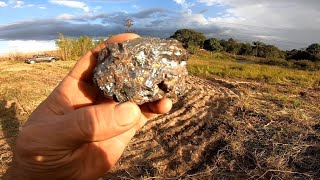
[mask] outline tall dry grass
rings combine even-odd
[[[57,51],[42,51],[38,52],[31,52],[27,53],[19,52],[11,52],[7,54],[0,56],[0,61],[23,61],[34,56],[35,55],[39,55],[46,54],[50,56],[56,56],[60,57],[61,54]]]

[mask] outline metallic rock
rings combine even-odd
[[[146,37],[143,37],[117,44],[110,45],[101,51],[100,52],[97,59],[97,65],[94,70],[93,82],[103,91],[105,96],[111,98],[118,102],[132,101],[140,105],[144,103],[158,100],[167,97],[175,99],[184,93],[186,87],[185,82],[187,74],[186,63],[188,56],[187,52],[177,40],[171,39],[167,40],[163,39]]]

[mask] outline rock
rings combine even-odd
[[[97,65],[94,70],[93,82],[103,91],[105,96],[113,99],[118,102],[132,101],[140,105],[144,103],[158,100],[165,97],[176,98],[184,93],[186,87],[185,82],[187,74],[186,63],[188,56],[187,52],[177,40],[171,39],[167,40],[158,38],[143,37],[117,44],[110,45],[100,52],[97,59]]]

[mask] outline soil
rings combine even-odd
[[[222,179],[286,179],[290,178],[307,179],[320,178],[320,142],[319,123],[313,127],[303,124],[297,124],[295,119],[286,114],[279,114],[270,115],[269,111],[279,107],[270,102],[260,105],[265,111],[260,112],[254,109],[248,109],[245,105],[247,98],[252,97],[259,99],[254,91],[242,91],[242,86],[246,89],[256,89],[259,84],[243,82],[234,82],[217,79],[203,79],[191,76],[188,81],[189,89],[186,94],[174,106],[171,112],[149,122],[133,139],[124,153],[121,159],[111,172],[107,173],[104,179],[211,179],[215,178]],[[312,128],[307,133],[303,128]]]

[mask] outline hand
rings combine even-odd
[[[120,42],[138,37],[138,35],[132,34],[121,34],[109,38],[105,43],[98,46],[84,55],[71,71],[51,94],[47,99],[42,102],[32,114],[21,130],[17,139],[13,162],[11,166],[3,178],[8,179],[98,179],[117,162],[127,145],[138,129],[142,127],[149,119],[155,117],[159,114],[167,113],[171,109],[172,103],[170,99],[163,99],[157,102],[144,104],[140,107],[131,102],[119,103],[103,98],[99,90],[94,87],[92,83],[92,71],[95,66],[95,58],[98,52],[109,44]]]

